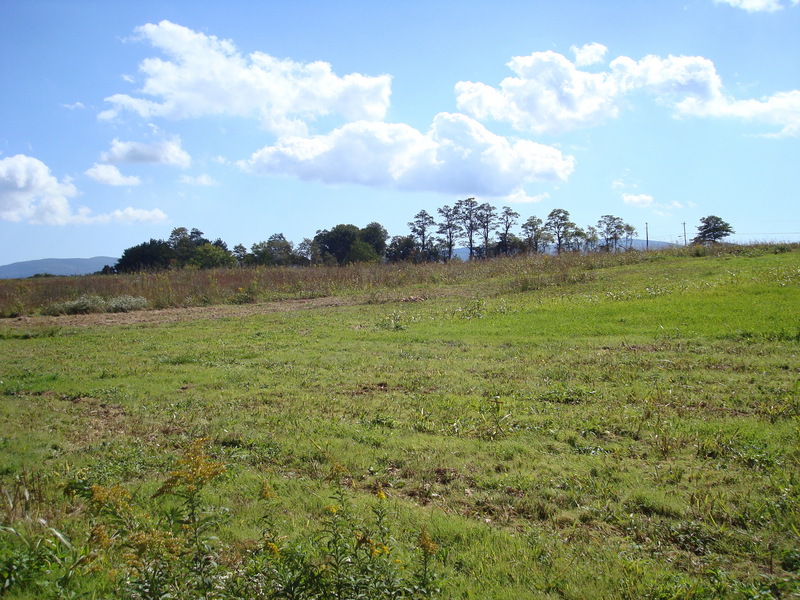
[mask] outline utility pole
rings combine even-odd
[[[646,229],[646,250],[649,250],[649,233],[648,224],[646,221],[645,225]]]
[[[686,226],[686,222],[683,222],[682,224],[683,226],[683,230],[684,244],[685,246],[689,245],[687,243]]]

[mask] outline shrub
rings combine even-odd
[[[96,313],[105,311],[105,301],[99,296],[85,294],[74,300],[58,303],[54,303],[42,310],[43,314],[56,316],[65,314],[70,315]]]
[[[122,295],[106,300],[99,296],[85,294],[76,299],[52,304],[42,310],[42,314],[51,316],[84,314],[108,312],[127,312],[146,309],[148,302],[146,298],[127,295]]]
[[[106,312],[129,312],[147,309],[148,302],[146,298],[127,295],[122,295],[112,298],[107,301]]]

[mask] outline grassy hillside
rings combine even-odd
[[[622,255],[549,257],[465,264],[308,270],[248,273],[253,284],[226,288],[231,272],[195,273],[211,298],[247,294],[253,310],[174,322],[121,325],[36,319],[0,321],[0,484],[6,499],[0,517],[0,594],[8,598],[83,597],[277,598],[348,597],[539,598],[790,598],[800,594],[800,260],[797,248],[748,248]],[[142,277],[84,279],[69,293],[110,296],[133,291],[156,306]],[[259,313],[259,301],[311,296],[338,293],[342,306]],[[183,295],[186,274],[152,275],[160,294]],[[23,315],[41,310],[29,302]],[[89,281],[106,285],[93,293]]]

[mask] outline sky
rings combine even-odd
[[[249,247],[279,232],[294,244],[341,223],[381,223],[392,236],[409,234],[408,224],[422,209],[437,217],[437,209],[468,197],[519,212],[520,222],[564,208],[578,226],[595,225],[602,215],[618,216],[652,240],[682,243],[695,235],[701,217],[718,215],[736,230],[730,241],[800,240],[800,0],[536,0],[322,1],[2,0],[0,14],[0,264],[45,258],[120,256],[125,249],[153,238],[166,239],[174,227],[198,228],[209,238]]]

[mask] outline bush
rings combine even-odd
[[[45,308],[42,312],[46,315],[50,315],[54,316],[67,314],[68,315],[96,313],[105,311],[105,301],[99,296],[84,294],[77,299],[53,304]]]
[[[107,301],[106,312],[129,312],[147,309],[148,302],[146,298],[127,295],[122,295],[112,298]]]
[[[108,312],[127,312],[146,309],[148,302],[146,298],[123,295],[106,300],[99,296],[85,294],[76,299],[52,304],[42,310],[42,314],[51,316],[84,314]]]

